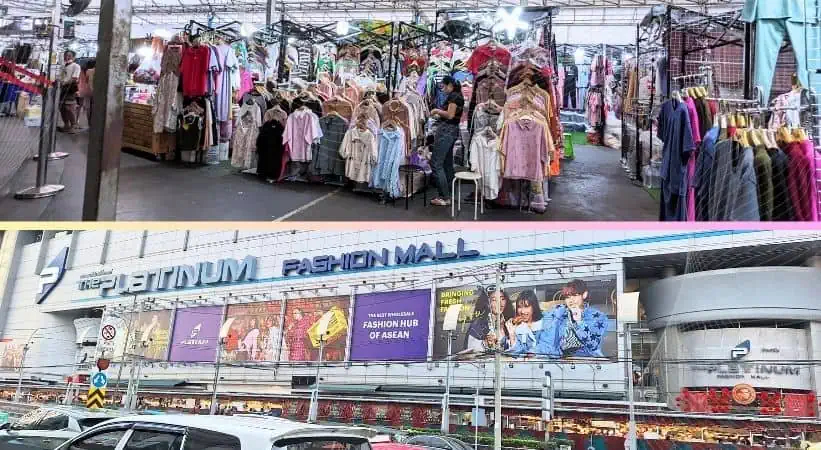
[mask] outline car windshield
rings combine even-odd
[[[92,418],[88,418],[78,419],[78,422],[82,431],[84,431],[96,425],[106,421],[111,420],[111,418],[107,417],[94,417]]]
[[[277,442],[272,450],[372,450],[370,444],[367,439],[355,438],[307,438],[305,439],[290,439]]]

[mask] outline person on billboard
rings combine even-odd
[[[251,361],[256,360],[256,358],[259,348],[257,340],[259,336],[260,332],[259,328],[257,326],[257,318],[250,318],[249,330],[240,344],[240,351],[246,352],[247,356],[247,360]]]
[[[295,308],[293,312],[293,320],[289,323],[287,328],[286,339],[288,347],[288,361],[310,361],[310,353],[308,343],[308,331],[314,322],[312,316],[305,314],[299,309]]]
[[[484,352],[494,348],[499,334],[501,334],[501,346],[504,351],[508,350],[510,339],[509,331],[503,326],[502,332],[497,334],[496,316],[501,310],[501,323],[505,323],[515,316],[515,307],[509,300],[508,295],[502,290],[497,289],[495,285],[490,285],[486,289],[480,288],[478,297],[475,304],[473,318],[468,329],[466,346],[464,352]]]
[[[509,352],[518,355],[523,355],[537,353],[536,348],[541,334],[543,330],[543,324],[542,320],[543,316],[539,302],[536,293],[532,290],[528,289],[521,292],[516,301],[516,316],[506,321],[505,326],[510,339]]]
[[[587,303],[589,292],[585,282],[579,279],[575,279],[567,283],[562,292],[565,304],[556,306],[549,314],[545,314],[544,319],[543,330],[538,337],[538,342],[535,353],[552,358],[573,357],[603,357],[602,345],[608,325],[608,316]]]

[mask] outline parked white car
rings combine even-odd
[[[0,426],[0,450],[51,450],[85,430],[112,418],[121,416],[124,414],[110,410],[101,410],[95,411],[80,407],[62,406],[43,406],[30,411],[14,421]]]
[[[261,416],[162,415],[158,416],[131,416],[114,419],[92,428],[61,445],[57,450],[371,450],[369,439],[375,433],[369,430],[347,427],[313,425],[277,418]]]

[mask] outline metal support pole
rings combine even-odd
[[[38,152],[35,158],[37,162],[37,172],[35,186],[24,189],[15,193],[15,199],[34,199],[51,197],[64,190],[65,186],[57,184],[47,184],[47,169],[49,156],[52,152],[56,122],[56,116],[55,111],[60,89],[60,80],[58,76],[50,86],[44,86],[43,106],[41,113],[41,124],[40,128]],[[54,52],[55,36],[57,32],[57,27],[54,23],[50,26],[47,77],[51,82],[52,58]]]
[[[224,344],[224,338],[219,338],[217,350],[217,354],[215,368],[215,372],[213,384],[213,390],[210,407],[209,414],[211,415],[215,415],[217,411],[217,400],[218,392],[219,376],[221,365],[221,354]]]
[[[22,383],[23,379],[24,367],[26,356],[29,349],[28,341],[24,346],[21,360],[19,369],[19,373],[17,386],[15,394],[15,402],[21,402],[22,392]]]
[[[318,416],[319,391],[320,385],[320,369],[323,361],[324,343],[325,338],[324,335],[320,335],[320,342],[318,359],[317,363],[314,387],[311,394],[311,400],[309,410],[308,423],[316,423]]]
[[[744,64],[743,68],[744,72],[744,99],[752,99],[754,82],[754,60],[755,56],[754,33],[754,24],[746,22],[744,24]],[[765,105],[769,99],[764,99]]]
[[[131,332],[131,328],[133,325],[134,312],[136,308],[137,295],[134,295],[131,311],[129,314],[129,320],[128,327],[126,330],[126,338],[124,343],[124,347],[123,355],[121,355],[122,359],[119,364],[118,371],[117,379],[114,390],[117,394],[119,391],[125,359],[125,355],[129,348],[130,343]],[[106,249],[108,245],[108,235],[105,243]],[[112,359],[117,356],[115,353],[112,357]]]
[[[496,340],[494,356],[494,450],[501,450],[502,444],[502,368],[501,354],[502,349],[500,345],[503,331],[502,314],[500,301],[496,301],[496,311],[492,311],[495,315],[495,326]],[[492,294],[501,296],[503,279],[502,272],[504,269],[504,263],[500,263],[496,272],[496,291]],[[495,303],[491,301],[492,306]]]
[[[279,60],[277,76],[277,82],[281,83],[285,81],[285,64],[287,57],[287,53],[288,37],[286,27],[286,22],[283,14],[283,18],[280,22],[281,33],[279,47]]]
[[[635,143],[635,180],[641,183],[643,178],[642,173],[642,156],[640,124],[639,103],[637,102],[632,105],[632,110],[635,121]],[[636,70],[639,72],[641,51],[640,50],[641,39],[640,35],[641,29],[641,25],[636,25]]]
[[[119,177],[120,156],[122,147],[124,89],[128,76],[128,55],[130,44],[132,0],[101,0],[100,15],[100,22],[97,41],[99,45],[93,90],[94,95],[91,119],[85,182],[85,189],[82,218],[89,221],[102,220],[115,220]]]
[[[553,416],[553,386],[551,373],[548,371],[544,371],[544,378],[542,396],[542,418],[544,422],[544,446],[545,450],[549,448],[550,437],[549,426]]]
[[[451,368],[452,347],[453,331],[448,331],[447,340],[447,355],[446,368],[445,391],[442,402],[442,408],[441,431],[444,435],[449,433],[449,402],[450,390]]]
[[[479,425],[480,403],[480,388],[477,384],[474,407],[475,408],[474,419],[474,450],[478,450],[478,433]]]
[[[635,408],[633,374],[633,368],[632,343],[631,328],[629,323],[624,323],[624,343],[626,356],[628,389],[627,393],[629,410],[629,423],[628,440],[629,450],[637,450],[636,433]]]

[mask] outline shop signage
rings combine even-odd
[[[731,360],[735,361],[740,359],[749,354],[751,348],[751,344],[750,340],[746,340],[735,346],[731,351]]]
[[[767,380],[774,376],[801,376],[801,367],[797,365],[757,363],[729,363],[727,364],[705,365],[694,365],[690,369],[695,372],[703,372],[714,376],[719,379],[730,380]]]
[[[221,259],[215,263],[209,262],[201,262],[191,265],[179,265],[134,272],[130,274],[115,274],[111,271],[86,275],[82,276],[78,284],[79,290],[86,290],[99,289],[101,297],[112,291],[131,294],[151,291],[181,289],[188,287],[238,282],[256,279],[257,258],[253,256],[247,256],[240,261],[231,258]]]
[[[420,290],[358,294],[355,299],[350,349],[350,360],[355,361],[424,361],[427,356],[431,304],[430,299],[430,289]]]
[[[41,304],[57,285],[63,277],[65,269],[69,247],[64,247],[50,263],[41,272],[39,276],[38,287],[36,298],[36,303]]]
[[[414,265],[426,261],[438,261],[474,258],[479,256],[480,252],[476,250],[467,250],[465,241],[459,237],[455,251],[448,253],[443,242],[438,241],[432,246],[425,242],[419,246],[411,245],[405,248],[396,245],[392,259],[390,250],[386,248],[379,250],[360,250],[339,255],[319,255],[312,258],[290,259],[284,261],[282,267],[282,275],[287,276],[293,274],[302,275],[324,273],[339,271],[351,271],[369,269],[378,265],[387,266],[393,265],[397,266]]]
[[[215,359],[221,322],[223,317],[223,308],[219,305],[193,308],[177,309],[169,357],[169,361],[178,362],[213,362]],[[255,341],[250,341],[246,343],[255,347],[259,344]],[[259,342],[263,341],[260,336]]]

